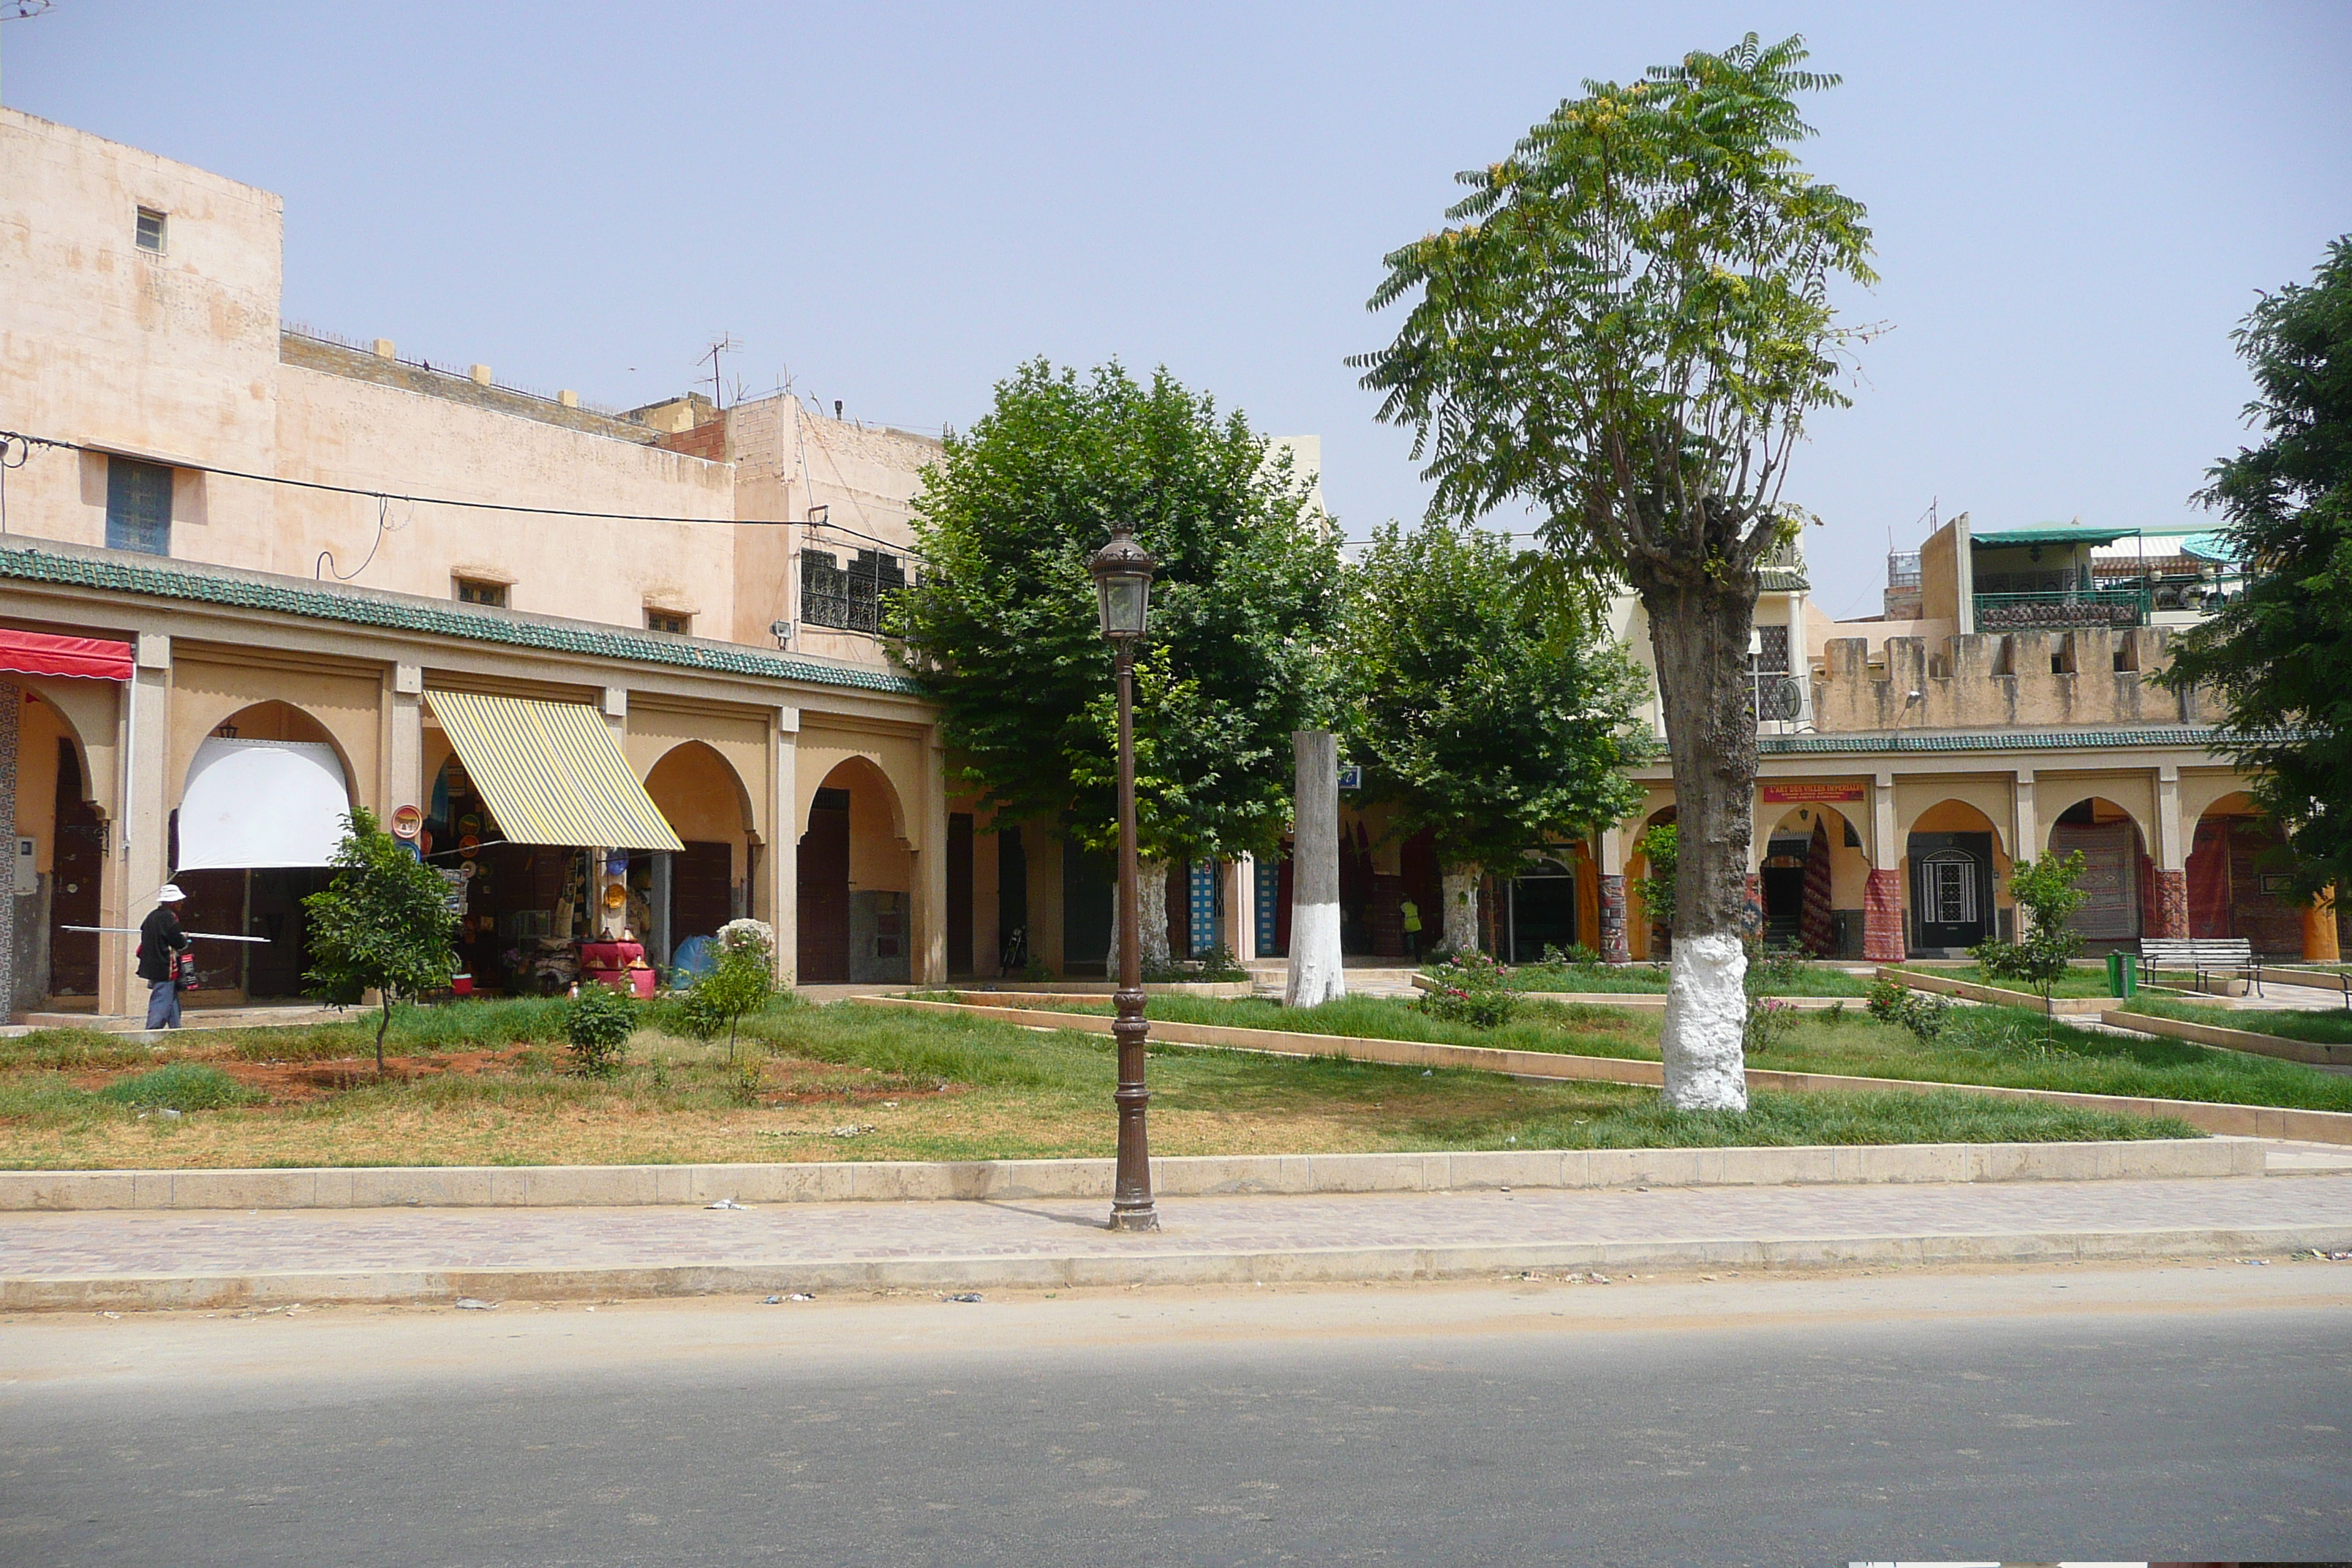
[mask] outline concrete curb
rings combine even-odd
[[[1110,1159],[947,1163],[860,1162],[653,1166],[343,1168],[238,1170],[0,1172],[0,1212],[416,1207],[615,1207],[710,1203],[725,1197],[747,1203],[954,1201],[1109,1197],[1115,1167]],[[1344,1194],[1642,1186],[1919,1184],[2259,1176],[2266,1173],[2266,1144],[2257,1138],[2107,1142],[1172,1157],[1152,1161],[1154,1190],[1164,1196]]]
[[[614,1298],[904,1289],[919,1290],[1443,1280],[1523,1271],[1722,1267],[1776,1269],[2098,1260],[2274,1254],[2352,1248],[2352,1225],[2303,1225],[2262,1227],[1812,1237],[1718,1237],[1444,1247],[1412,1246],[1168,1254],[778,1260],[771,1263],[648,1265],[615,1268],[279,1272],[0,1279],[0,1310],[194,1310],[332,1303],[444,1302],[461,1296],[483,1300]]]
[[[2043,1011],[2042,998],[2032,994],[1955,980],[1894,966],[1881,966],[1876,972],[1879,978],[1893,980],[1910,988],[1948,995],[1984,1004],[2022,1007],[2038,1012]],[[2116,998],[2052,998],[2050,1015],[2061,1017],[2097,1016],[2112,1005]]]
[[[1663,1011],[1668,999],[1664,992],[1591,992],[1521,991],[1513,994],[1521,1000],[1589,1005],[1602,1005]],[[1756,1000],[1769,1000],[1803,1011],[1824,1011],[1842,1004],[1860,1010],[1864,999],[1861,997],[1775,995]],[[1412,980],[1416,988],[1424,992],[1436,990],[1436,984],[1427,976],[1416,973]]]
[[[2352,1066],[2352,1045],[2305,1041],[2252,1031],[2237,1029],[2116,1008],[2101,1014],[2103,1023],[2147,1034],[2167,1036],[2220,1048],[2322,1066]]]
[[[1890,1079],[1749,1068],[1746,1075],[1749,1089],[1806,1093],[1866,1091],[1925,1094],[1948,1091],[2070,1106],[2128,1115],[2175,1118],[2210,1134],[2352,1145],[2352,1112],[2095,1094],[1930,1080]],[[1492,1071],[1528,1079],[1663,1086],[1663,1065],[1654,1061],[1171,1023],[1154,1020],[1151,1033],[1156,1042],[1296,1056],[1330,1056],[1390,1064]],[[1105,1016],[961,1005],[879,996],[856,999],[873,1005],[999,1017],[1024,1026],[1108,1035],[1112,1019]]]

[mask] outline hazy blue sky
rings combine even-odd
[[[2238,443],[2247,387],[2228,335],[2260,289],[2305,277],[2352,222],[2352,5],[316,5],[60,0],[48,15],[0,27],[6,103],[262,185],[286,197],[286,314],[439,361],[491,363],[501,379],[627,405],[685,388],[718,331],[743,345],[729,366],[755,389],[782,378],[855,416],[919,427],[969,423],[1017,361],[1162,363],[1274,433],[1323,436],[1327,500],[1352,531],[1422,506],[1403,434],[1380,426],[1342,360],[1386,335],[1363,308],[1386,250],[1435,225],[1457,170],[1492,161],[1585,77],[1628,77],[1690,48],[1800,31],[1844,85],[1812,102],[1809,165],[1869,205],[1885,281],[1850,310],[1893,329],[1867,351],[1854,408],[1821,416],[1790,493],[1826,520],[1807,542],[1832,612],[1874,612],[1889,532],[1908,545],[1931,499],[1991,527],[2070,518],[2123,525],[2179,521],[2206,464]]]

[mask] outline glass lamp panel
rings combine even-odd
[[[1144,632],[1147,609],[1148,580],[1137,575],[1107,576],[1100,584],[1102,627],[1105,636],[1139,636]]]

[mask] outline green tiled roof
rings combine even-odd
[[[915,693],[918,686],[903,676],[697,641],[652,637],[581,623],[551,621],[403,595],[331,588],[289,578],[129,558],[119,552],[0,544],[0,578],[80,586],[167,599],[258,609],[328,621],[731,675],[897,693]]]
[[[2073,750],[2089,748],[2197,746],[2210,751],[2228,748],[2232,742],[2228,732],[2217,727],[2180,725],[2156,727],[2038,731],[1993,731],[1954,732],[1873,732],[1759,736],[1759,752],[1765,755],[1889,752],[1946,752]]]
[[[1809,590],[1810,584],[1804,572],[1783,567],[1766,566],[1759,569],[1759,590],[1765,592],[1801,592]]]

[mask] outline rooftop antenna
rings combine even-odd
[[[724,391],[720,372],[720,356],[727,352],[736,352],[740,346],[733,342],[730,334],[722,331],[711,343],[703,357],[712,363],[713,396],[714,406],[724,408]]]
[[[26,20],[49,11],[53,0],[0,0],[0,21]]]

